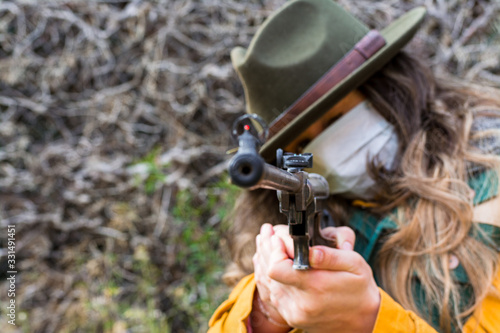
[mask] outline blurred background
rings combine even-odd
[[[228,157],[225,150],[235,146],[230,137],[231,122],[245,110],[243,90],[230,63],[229,52],[235,45],[247,46],[261,23],[283,0],[62,1],[19,1],[0,1],[0,331],[8,332],[206,332],[209,317],[230,292],[220,279],[229,260],[227,237],[231,222],[227,218],[238,190],[229,184],[225,170]],[[380,28],[415,6],[426,5],[429,11],[425,24],[408,49],[426,59],[437,74],[455,76],[489,86],[500,87],[500,2],[493,0],[418,0],[356,1],[340,0],[339,2],[371,27]],[[16,279],[16,327],[8,324],[7,225],[15,225]]]

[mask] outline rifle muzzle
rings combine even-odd
[[[264,166],[265,162],[258,154],[252,153],[237,153],[230,162],[229,168],[229,172],[231,179],[232,183],[236,185],[244,188],[248,188],[258,184],[262,177],[264,170]]]

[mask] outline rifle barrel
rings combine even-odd
[[[291,173],[267,163],[255,152],[250,152],[238,152],[231,160],[229,166],[229,173],[232,183],[238,186],[251,189],[264,188],[268,189],[285,191],[291,193],[298,193],[301,189],[301,179],[297,176]]]

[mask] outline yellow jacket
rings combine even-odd
[[[255,290],[255,282],[252,274],[242,279],[231,293],[228,299],[219,306],[210,320],[208,333],[247,333],[246,322],[251,312],[252,308],[253,295]],[[380,288],[381,299],[381,303],[375,326],[372,333],[436,333],[435,329],[414,313],[406,310],[389,296],[389,295]],[[500,333],[500,271],[493,282],[493,287],[487,296],[466,323],[463,330],[464,333]],[[301,330],[295,329],[291,332],[296,333],[302,332]]]
[[[219,306],[210,320],[208,333],[242,333],[247,332],[246,325],[247,319],[251,313],[255,284],[252,274],[242,279],[232,292],[227,300]],[[436,331],[431,325],[411,311],[406,310],[384,291],[384,290],[380,289],[381,303],[373,333],[431,333]],[[374,268],[373,264],[377,255],[379,239],[382,234],[388,230],[394,229],[396,225],[389,215],[381,219],[377,219],[370,215],[362,209],[353,209],[353,215],[348,225],[356,231],[356,241],[354,250],[361,254],[366,261]],[[491,290],[471,317],[465,322],[463,333],[500,333],[500,271],[493,281]],[[475,192],[474,205],[478,205],[498,195],[498,180],[492,181],[493,172],[482,172],[476,177],[469,179],[469,185]],[[500,228],[486,224],[478,223],[483,232],[491,236],[496,247],[500,252]],[[458,281],[467,282],[467,276],[455,271]],[[302,330],[294,329],[292,333],[298,333]]]

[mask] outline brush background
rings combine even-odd
[[[0,1],[0,327],[3,332],[205,332],[210,315],[229,293],[220,278],[229,259],[226,237],[230,223],[226,218],[238,190],[228,184],[226,172],[226,150],[234,145],[229,136],[232,121],[244,111],[243,90],[230,63],[229,52],[235,45],[247,46],[262,21],[285,1],[277,0],[53,1]],[[348,1],[338,1],[371,27],[380,28],[413,7],[425,4],[429,12],[424,25],[407,49],[424,57],[438,74],[455,76],[489,86],[500,87],[500,3],[496,1],[466,0]],[[16,225],[16,284],[17,326],[7,325],[7,225]]]

